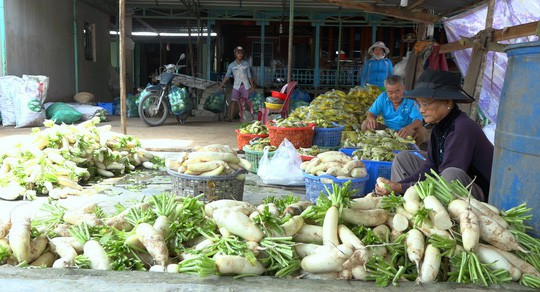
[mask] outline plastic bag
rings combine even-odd
[[[169,100],[172,112],[176,115],[180,115],[185,113],[189,113],[192,109],[192,103],[186,88],[180,88],[176,86],[172,86],[169,95]]]
[[[43,88],[42,84],[35,81],[26,81],[22,87],[22,89],[14,100],[16,121],[16,128],[36,126],[41,126],[46,118],[45,111],[42,104]]]
[[[264,108],[265,106],[265,100],[264,96],[260,93],[254,92],[249,97],[252,103],[254,113],[256,113],[258,112],[260,108]]]
[[[72,107],[66,104],[61,102],[57,102],[49,106],[46,110],[46,114],[47,118],[55,121],[55,123],[60,124],[64,123],[67,124],[72,124],[77,122],[82,119],[82,114],[76,110]]]
[[[20,78],[16,76],[4,76],[0,78],[0,111],[2,114],[2,126],[12,126],[16,124],[15,106],[14,102],[20,91],[22,86],[24,85],[24,81]]]
[[[263,156],[259,163],[259,168],[257,174],[262,180],[266,184],[294,186],[301,186],[305,185],[304,177],[300,166],[302,162],[301,157],[291,142],[285,139],[278,148],[273,157],[269,158],[268,155],[268,148],[265,148]]]
[[[225,98],[223,92],[219,91],[207,97],[203,107],[206,110],[210,111],[214,113],[220,113],[224,112],[225,106]]]
[[[304,91],[298,88],[293,91],[291,98],[293,100],[300,100],[308,103],[311,102],[312,99],[310,95]]]

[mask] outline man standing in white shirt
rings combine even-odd
[[[239,46],[234,49],[236,60],[229,65],[226,75],[220,87],[223,91],[224,86],[231,76],[235,77],[234,78],[234,82],[229,111],[229,120],[232,121],[233,119],[234,108],[235,104],[239,104],[238,101],[240,98],[249,99],[249,94],[254,91],[254,85],[249,63],[243,59],[244,51],[242,47]]]

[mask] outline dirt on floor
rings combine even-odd
[[[154,127],[147,127],[140,118],[127,118],[127,133],[134,136],[142,141],[144,147],[150,150],[157,151],[179,151],[197,146],[202,146],[210,144],[225,144],[237,149],[235,129],[239,124],[238,120],[232,122],[220,121],[214,116],[207,112],[197,111],[194,117],[189,117],[185,124],[181,124],[176,120],[174,116],[169,118],[162,126]],[[30,138],[31,128],[26,128],[0,127],[0,144],[2,148],[26,141]],[[120,121],[120,116],[110,116],[108,122],[104,122],[100,125],[111,125],[114,132],[121,132]]]

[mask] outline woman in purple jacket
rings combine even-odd
[[[463,185],[467,186],[475,179],[472,189],[473,196],[482,201],[487,201],[489,189],[494,148],[483,132],[480,126],[459,109],[456,103],[469,103],[474,100],[460,89],[461,77],[458,73],[428,70],[421,75],[414,90],[403,97],[414,98],[425,122],[434,125],[429,143],[427,157],[425,161],[410,153],[402,152],[396,156],[393,163],[391,180],[382,179],[393,192],[402,193],[416,182],[425,179],[425,174],[433,169],[448,181],[459,180]],[[389,190],[377,187],[375,192],[379,195],[389,195]]]

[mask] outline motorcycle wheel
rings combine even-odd
[[[145,124],[152,127],[162,125],[167,119],[169,111],[169,107],[167,102],[165,98],[164,98],[158,108],[158,105],[160,96],[157,94],[150,94],[143,98],[140,102],[138,110],[139,111],[139,115]]]

